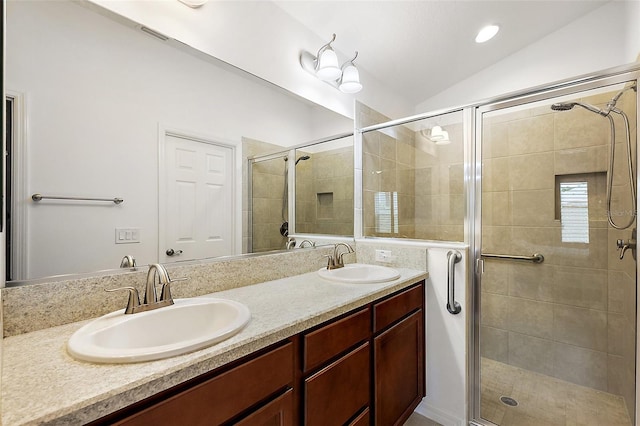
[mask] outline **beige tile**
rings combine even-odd
[[[380,134],[380,156],[386,159],[396,161],[397,140],[393,138],[384,134]]]
[[[555,124],[555,147],[557,150],[580,147],[601,145],[607,141],[609,137],[609,123],[597,115],[582,108],[577,107],[569,111],[558,112],[554,114]]]
[[[555,151],[555,174],[559,175],[588,173],[597,172],[606,172],[608,165],[608,148],[606,144],[592,147],[584,147]]]
[[[553,352],[554,344],[552,341],[518,333],[509,332],[508,336],[509,364],[518,367],[543,374],[553,375]]]
[[[511,196],[512,222],[514,226],[526,226],[530,227],[537,226],[542,226],[551,227],[560,225],[555,220],[555,191],[551,189],[543,190],[521,191],[512,191]]]
[[[481,327],[481,333],[482,339],[480,343],[480,348],[481,356],[501,362],[508,362],[509,351],[508,338],[508,331],[490,327]]]
[[[509,271],[511,265],[507,262],[501,262],[497,261],[493,262],[487,261],[484,267],[484,272],[481,277],[481,286],[482,292],[484,292],[507,295],[509,290]]]
[[[549,339],[553,336],[554,322],[554,312],[553,305],[545,302],[539,302],[533,300],[509,297],[508,304],[508,330],[532,336]]]
[[[510,190],[510,167],[509,158],[503,158],[483,159],[482,166],[482,191],[503,191]],[[515,174],[518,170],[513,170]]]
[[[607,390],[607,356],[605,352],[600,352],[560,343],[556,343],[554,349],[554,376],[570,382],[595,389],[602,390]]]
[[[484,226],[488,225],[505,226],[512,224],[511,197],[511,193],[506,191],[502,191],[500,192],[486,192],[482,194],[482,220]]]
[[[495,328],[506,329],[509,327],[509,323],[508,316],[510,299],[506,296],[499,295],[488,293],[483,293],[481,300],[481,325]]]
[[[415,170],[415,192],[416,196],[431,195],[435,195],[439,193],[438,186],[439,181],[438,176],[436,172],[439,169],[436,167],[433,168],[427,167],[423,168],[419,168]]]
[[[509,146],[509,155],[516,155],[539,152],[553,151],[554,145],[554,122],[552,113],[547,115],[529,117],[509,122],[508,130]]]
[[[536,300],[539,301],[552,302],[553,298],[554,286],[556,285],[555,266],[543,263],[543,264],[514,263],[509,265],[509,296]]]
[[[603,269],[592,269],[561,267],[556,267],[555,275],[556,283],[554,287],[554,298],[556,303],[601,310],[607,310],[607,271]]]
[[[607,316],[606,312],[589,309],[571,307],[564,305],[555,305],[553,311],[553,337],[556,341],[585,348],[601,351],[606,351],[608,343],[607,338]]]
[[[380,140],[378,132],[367,132],[362,135],[362,139],[363,153],[367,153],[376,155],[380,155]]]
[[[484,226],[482,230],[482,252],[485,253],[499,253],[498,254],[511,252],[512,248],[512,228],[507,226]]]
[[[440,193],[445,194],[464,194],[464,171],[463,164],[444,164],[439,167],[440,182],[441,184]]]
[[[601,269],[606,269],[608,264],[607,229],[590,229],[589,236],[589,244],[571,243],[561,243],[552,249],[550,254],[554,257],[550,260],[557,264],[568,266]]]
[[[487,123],[488,120],[484,120],[483,123],[485,125],[483,133],[483,143],[482,152],[483,158],[490,158],[505,157],[509,155],[509,145],[508,130],[509,124],[508,122],[496,123],[491,122]]]
[[[509,189],[516,190],[553,189],[555,184],[554,170],[554,154],[550,151],[549,153],[531,154],[510,157],[508,158],[509,170]]]

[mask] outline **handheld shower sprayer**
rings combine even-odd
[[[628,90],[632,89],[637,92],[637,86],[635,82],[631,85],[624,88],[615,95],[606,105],[606,109],[600,109],[591,105],[579,102],[553,103],[550,108],[555,111],[567,111],[577,106],[581,107],[608,119],[610,124],[610,146],[609,165],[607,171],[606,206],[608,223],[615,229],[627,229],[634,223],[636,215],[636,209],[635,180],[634,176],[629,121],[627,115],[621,110],[616,108],[616,104],[620,97]],[[614,120],[611,113],[618,114],[623,118],[625,125],[627,156],[626,160],[627,164],[631,203],[633,213],[627,223],[620,225],[614,222],[611,208],[613,187],[613,172],[615,160],[616,137]]]

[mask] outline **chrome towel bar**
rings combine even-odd
[[[115,204],[121,204],[124,200],[121,198],[94,198],[78,197],[56,196],[45,196],[38,193],[34,193],[31,197],[33,201],[38,202],[44,199],[70,200],[85,201],[101,201],[112,202]]]
[[[544,262],[544,257],[541,253],[536,253],[530,256],[508,255],[496,254],[482,253],[481,257],[485,259],[513,260],[520,261],[528,261],[534,263],[540,263]]]
[[[459,303],[455,301],[455,264],[462,260],[462,256],[460,252],[456,251],[449,251],[447,254],[447,263],[448,267],[447,272],[448,292],[447,301],[447,308],[448,312],[454,315],[461,313],[461,307]]]

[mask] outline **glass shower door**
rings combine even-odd
[[[481,244],[484,272],[479,279],[480,321],[478,338],[480,407],[481,421],[500,425],[541,424],[635,425],[636,261],[630,245],[635,242],[635,180],[637,95],[628,82],[552,99],[489,110],[481,116]],[[613,120],[614,153],[612,173],[610,167],[612,130],[609,117]],[[629,159],[633,162],[634,176],[629,178]],[[627,127],[623,115],[630,119]]]

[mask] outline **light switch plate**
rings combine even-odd
[[[125,244],[140,243],[140,228],[115,228],[115,244]]]

